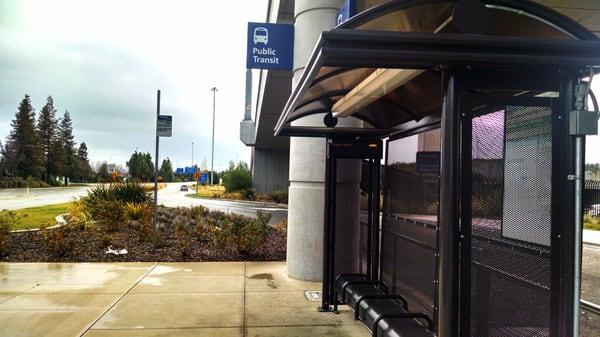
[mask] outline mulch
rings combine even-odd
[[[268,236],[266,242],[251,255],[242,255],[233,250],[223,251],[214,247],[208,242],[193,238],[187,252],[181,253],[181,245],[176,236],[172,226],[163,226],[160,230],[161,243],[155,250],[150,239],[141,239],[136,231],[128,227],[110,234],[96,229],[78,230],[70,230],[64,231],[66,240],[74,242],[73,250],[63,256],[58,256],[50,251],[47,246],[43,231],[9,233],[10,247],[7,255],[0,260],[5,262],[147,262],[212,261],[283,261],[286,257],[286,233],[273,229]],[[105,254],[108,241],[113,249],[125,249],[129,252],[124,255]]]

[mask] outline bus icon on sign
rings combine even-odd
[[[266,28],[262,27],[257,27],[254,29],[253,38],[254,44],[263,43],[261,44],[265,45],[268,43],[268,31]]]

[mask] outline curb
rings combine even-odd
[[[56,224],[45,229],[54,229],[59,228],[67,224],[67,222],[64,218],[64,216],[68,215],[68,213],[64,213],[56,216],[55,219]],[[10,233],[14,233],[33,232],[39,231],[42,229],[38,228],[33,228],[31,229],[27,229],[10,231]]]
[[[195,193],[190,193],[192,194],[187,194],[184,196],[193,199],[210,200],[217,201],[236,202],[244,204],[252,205],[257,206],[265,206],[263,207],[272,206],[279,207],[287,209],[288,208],[288,204],[283,204],[271,202],[255,201],[244,200],[226,199],[222,198],[200,197],[194,197]]]

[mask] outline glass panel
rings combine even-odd
[[[409,300],[410,311],[426,311],[433,313],[435,295],[437,235],[439,192],[440,141],[440,131],[438,129],[389,142],[385,181],[385,205],[382,242],[382,276],[393,292],[405,295]]]

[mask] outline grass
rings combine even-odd
[[[196,193],[196,186],[195,184],[193,185],[189,185],[189,190],[194,193],[187,195],[194,198],[218,198],[222,196],[225,192],[225,190],[223,186],[215,186],[211,187],[205,186],[200,186],[198,190],[198,193]]]
[[[596,230],[600,231],[600,217],[592,217],[588,215],[585,215],[584,218],[584,229]]]
[[[16,228],[12,228],[13,230],[30,229],[39,228],[45,224],[55,225],[55,216],[62,214],[67,213],[68,209],[71,204],[71,202],[59,204],[42,206],[38,207],[26,208],[13,211],[23,217],[20,222],[20,225]]]

